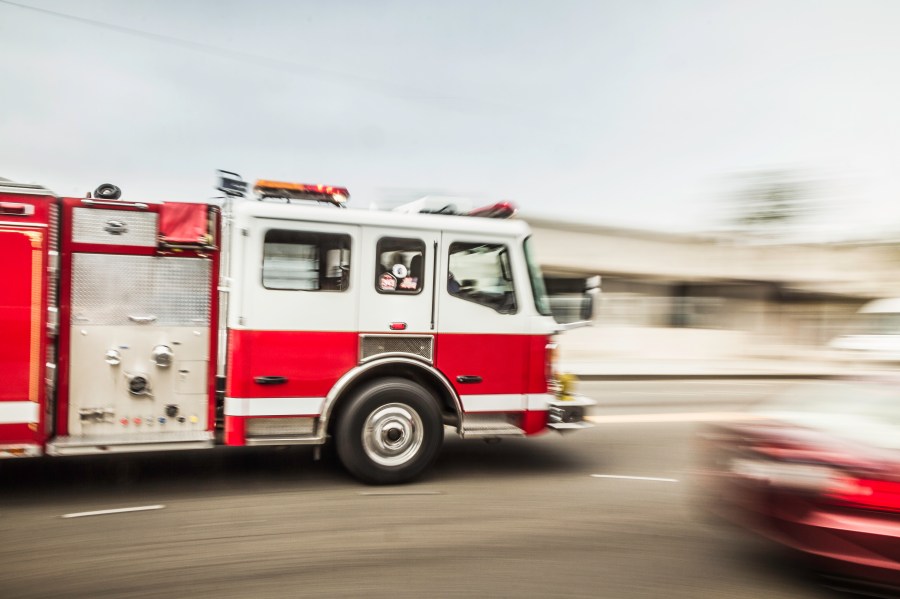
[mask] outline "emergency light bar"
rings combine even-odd
[[[254,192],[261,198],[276,198],[290,200],[309,200],[325,202],[341,207],[349,200],[349,192],[346,188],[314,184],[306,184],[274,181],[268,180],[258,180],[254,187]]]
[[[427,196],[396,207],[392,211],[410,214],[433,214],[457,216],[467,216],[504,219],[511,218],[517,214],[517,208],[513,202],[503,201],[489,205],[475,208],[471,199],[467,198],[436,196]]]
[[[517,208],[512,202],[506,201],[502,201],[494,204],[477,208],[468,212],[467,215],[470,216],[490,218],[512,218],[517,212]]]

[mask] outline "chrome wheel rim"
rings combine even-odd
[[[407,405],[398,403],[390,403],[376,409],[366,419],[362,433],[363,448],[366,454],[373,462],[386,467],[400,466],[406,463],[416,455],[423,443],[424,437],[424,429],[422,421],[418,413]]]

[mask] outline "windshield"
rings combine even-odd
[[[900,390],[896,385],[874,382],[857,381],[851,382],[819,381],[798,386],[762,405],[756,411],[762,415],[799,426],[821,430],[840,438],[847,439],[877,447],[900,449]]]
[[[545,285],[543,275],[533,253],[531,238],[529,237],[525,239],[524,246],[525,255],[536,309],[540,314],[548,316],[552,315]]]
[[[853,334],[878,335],[900,335],[900,314],[896,313],[862,313],[857,315],[853,329],[849,332]]]

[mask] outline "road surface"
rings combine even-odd
[[[396,487],[367,487],[349,478],[329,454],[316,463],[311,448],[225,448],[211,451],[140,456],[7,461],[0,464],[0,597],[7,599],[55,597],[92,598],[473,597],[813,598],[835,596],[791,558],[733,532],[702,521],[693,506],[690,478],[691,439],[699,421],[730,416],[791,383],[783,381],[586,382],[581,390],[600,400],[595,428],[570,435],[508,440],[493,444],[449,437],[432,471],[417,483]]]

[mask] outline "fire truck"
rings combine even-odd
[[[352,475],[372,485],[411,481],[430,466],[441,446],[446,425],[464,438],[496,439],[586,428],[585,411],[594,402],[571,393],[554,374],[556,321],[552,317],[526,222],[512,217],[511,203],[465,210],[428,199],[391,211],[347,210],[348,191],[339,187],[258,181],[251,192],[242,177],[222,171],[221,198],[204,202],[145,202],[122,199],[120,189],[107,183],[85,198],[59,197],[42,186],[0,181],[0,253],[3,261],[0,303],[0,457],[61,456],[245,446],[333,443],[340,461]]]

